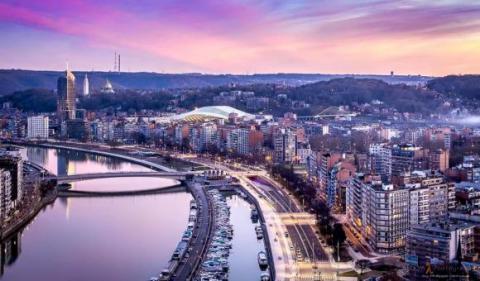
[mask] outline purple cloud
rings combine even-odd
[[[179,65],[187,65],[209,71],[237,71],[251,64],[260,65],[262,70],[285,66],[301,70],[303,65],[310,70],[311,65],[326,59],[323,54],[336,52],[340,49],[353,53],[353,45],[349,51],[344,43],[361,41],[375,48],[377,40],[391,41],[399,39],[426,40],[457,37],[480,32],[480,5],[466,1],[431,1],[402,0],[398,1],[382,0],[340,0],[336,1],[316,0],[283,1],[277,0],[108,0],[104,1],[86,0],[62,0],[25,1],[5,0],[0,3],[0,25],[14,24],[35,30],[42,30],[65,36],[72,36],[91,45],[106,48],[124,48],[132,54],[136,52],[168,60]],[[277,69],[284,72],[289,69]]]

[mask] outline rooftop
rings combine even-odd
[[[248,119],[254,119],[255,117],[254,115],[247,113],[229,106],[208,106],[204,107],[198,108],[192,111],[177,115],[172,117],[172,120],[183,121],[201,121],[218,119],[222,119],[227,120],[232,113],[237,115],[238,117]]]

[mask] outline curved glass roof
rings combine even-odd
[[[205,106],[207,107],[202,107],[189,112],[184,113],[172,117],[172,120],[196,121],[200,121],[214,119],[227,119],[231,113],[236,113],[239,117],[243,117],[247,119],[253,119],[255,116],[251,114],[244,112],[229,106]]]

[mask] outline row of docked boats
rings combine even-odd
[[[181,241],[178,243],[176,248],[169,262],[166,267],[161,273],[158,277],[154,277],[150,278],[150,281],[154,281],[169,280],[173,277],[175,271],[180,263],[181,260],[188,258],[188,249],[191,240],[193,236],[194,229],[197,221],[198,208],[195,200],[192,199],[190,202],[190,206],[189,217],[188,221],[187,228],[182,235]]]
[[[196,280],[203,281],[228,280],[229,265],[228,260],[232,246],[231,241],[233,237],[233,228],[230,222],[230,208],[227,204],[225,197],[216,189],[212,189],[206,192],[211,199],[211,200],[214,217],[213,220],[213,228],[212,233],[206,254],[199,271]]]
[[[268,257],[265,251],[260,251],[258,254],[257,258],[259,266],[262,271],[260,278],[261,281],[269,281],[270,279],[270,275],[267,269],[269,265]],[[251,218],[253,223],[257,223],[259,219],[259,213],[256,207],[252,203],[251,208]],[[257,239],[260,240],[264,238],[264,233],[263,229],[261,225],[256,225],[255,227],[255,231]]]

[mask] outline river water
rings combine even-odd
[[[1,244],[0,259],[0,280],[63,280],[67,281],[88,280],[147,280],[161,271],[169,260],[187,225],[190,201],[192,197],[187,191],[166,194],[120,197],[58,198],[52,205],[48,206],[25,228],[11,238]],[[250,218],[250,204],[238,196],[230,194],[227,198],[227,203],[231,208],[231,222],[235,231],[230,259],[230,281],[259,280],[261,272],[257,260],[257,252],[265,250],[263,240],[257,240],[254,228],[259,224],[253,224]],[[20,150],[22,157],[40,165],[57,175],[67,175],[104,172],[151,171],[144,167],[117,159],[68,150],[62,150],[32,147]],[[168,179],[140,177],[89,180],[72,183],[72,189],[102,191],[144,189],[175,185],[176,181]]]
[[[67,281],[88,280],[145,280],[161,271],[171,256],[187,224],[189,205],[192,196],[185,191],[176,193],[126,197],[80,198],[58,198],[53,205],[46,207],[26,228],[10,239],[2,243],[1,266],[1,280],[63,280]],[[21,151],[22,156],[45,167],[51,172],[59,175],[119,171],[150,171],[147,168],[116,159],[78,152],[63,150],[29,147]],[[154,178],[118,178],[82,181],[73,184],[73,189],[84,190],[126,190],[152,188],[175,184],[174,180]]]
[[[232,248],[229,260],[230,265],[229,280],[233,281],[256,280],[260,280],[261,271],[258,264],[258,252],[265,251],[264,239],[258,240],[255,231],[255,226],[259,226],[259,223],[253,223],[250,218],[251,212],[251,208],[249,203],[237,195],[231,195],[227,197],[227,203],[230,207],[230,221],[233,226],[234,234],[232,242]]]

